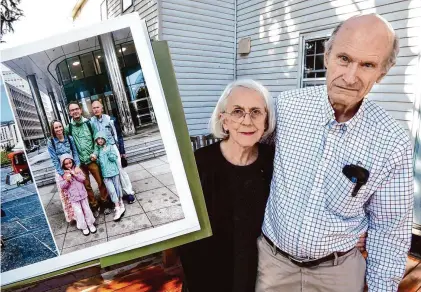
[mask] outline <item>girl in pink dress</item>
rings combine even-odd
[[[77,228],[80,229],[85,236],[96,232],[96,228],[94,225],[95,219],[89,205],[87,197],[88,197],[84,184],[85,177],[83,172],[75,172],[75,162],[70,154],[63,154],[60,158],[61,165],[64,172],[63,176],[58,175],[58,183],[62,191],[67,195],[72,207],[77,225]]]

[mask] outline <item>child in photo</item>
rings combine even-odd
[[[82,233],[86,236],[97,231],[96,227],[94,225],[95,219],[89,205],[87,192],[84,186],[85,175],[81,172],[75,172],[76,165],[71,154],[64,154],[60,156],[60,162],[64,173],[62,176],[56,173],[56,177],[59,186],[68,197],[74,211],[74,215],[78,229],[82,230]]]
[[[99,131],[95,136],[95,141],[97,145],[95,152],[93,155],[93,160],[96,158],[101,170],[104,182],[106,186],[109,195],[112,201],[115,205],[115,214],[113,220],[117,221],[121,219],[125,212],[125,207],[123,202],[122,197],[123,196],[118,163],[117,160],[119,155],[115,148],[111,145],[107,145],[105,132]]]

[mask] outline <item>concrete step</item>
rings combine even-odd
[[[165,146],[161,143],[163,142],[156,142],[155,144],[151,144],[145,147],[141,147],[130,149],[131,150],[126,150],[126,154],[128,158],[132,156],[136,156],[142,154],[148,153],[149,152],[153,152],[157,150],[165,148],[163,147]]]
[[[51,164],[46,167],[41,167],[43,168],[38,167],[34,166],[36,167],[31,168],[31,170],[34,176],[37,176],[35,175],[40,174],[51,171],[55,171],[55,169],[51,161]]]
[[[137,148],[126,151],[128,163],[129,164],[137,163],[146,160],[165,155],[166,153],[162,141],[155,142],[155,144],[149,144],[145,147]],[[39,181],[46,182],[50,182],[55,183],[55,167],[51,166],[44,169],[39,169],[33,172],[34,174],[34,179],[38,182]]]
[[[53,175],[52,177],[42,178],[43,179],[37,178],[35,178],[35,180],[37,187],[41,187],[47,185],[55,184],[55,178]]]
[[[162,139],[159,137],[154,138],[156,139],[146,141],[144,142],[131,144],[127,143],[125,144],[125,148],[126,152],[137,148],[143,148],[160,143],[162,144]]]

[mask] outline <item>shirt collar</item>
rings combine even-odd
[[[334,124],[337,123],[335,118],[334,111],[329,101],[328,95],[327,92],[327,87],[324,87],[322,92],[323,106],[323,125],[326,126],[330,124]],[[355,127],[356,124],[360,123],[364,115],[364,112],[367,105],[367,98],[365,97],[360,107],[357,112],[351,119],[346,122],[342,123],[341,124],[345,126],[345,130],[350,130]]]

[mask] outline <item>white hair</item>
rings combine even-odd
[[[227,139],[229,134],[224,131],[221,118],[221,114],[225,112],[228,99],[234,89],[238,87],[242,87],[254,90],[262,96],[265,102],[266,109],[267,113],[266,122],[266,128],[264,133],[262,137],[263,138],[269,135],[274,131],[276,122],[275,111],[273,99],[268,90],[261,84],[253,80],[249,79],[240,79],[228,84],[219,99],[214,110],[209,123],[211,133],[217,138]]]

